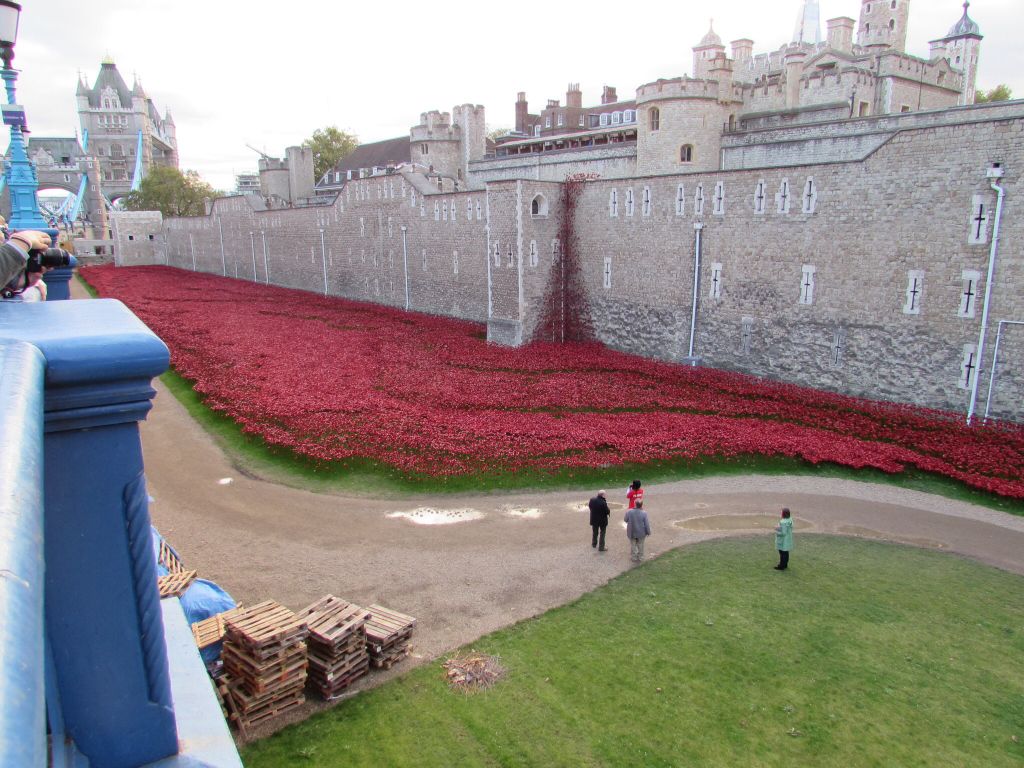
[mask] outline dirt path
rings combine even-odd
[[[578,598],[631,567],[628,547],[617,511],[630,478],[622,477],[621,488],[608,488],[614,511],[607,553],[591,549],[587,514],[579,510],[594,491],[411,497],[395,501],[363,497],[320,495],[257,480],[242,475],[159,381],[155,406],[142,431],[153,523],[178,550],[187,566],[218,583],[245,605],[271,598],[297,610],[328,593],[365,605],[377,602],[418,618],[413,659],[431,659],[487,633]],[[646,501],[652,522],[649,557],[684,544],[739,532],[758,532],[764,537],[766,578],[775,560],[771,527],[781,505],[790,506],[800,525],[792,565],[799,570],[799,538],[809,532],[849,534],[888,539],[957,553],[1024,575],[1024,519],[924,493],[844,480],[797,477],[731,477],[678,482],[647,487]],[[426,526],[388,515],[432,507],[463,521]],[[372,675],[363,685],[375,684],[410,667],[404,663],[389,673]]]

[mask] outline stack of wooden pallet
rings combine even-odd
[[[225,631],[222,658],[225,670],[228,709],[239,728],[244,730],[296,707],[304,701],[304,688],[307,676],[306,624],[304,619],[271,599],[249,608],[240,609],[224,620]]]
[[[387,609],[382,606],[374,604],[369,607],[370,617],[365,626],[365,630],[371,663],[376,668],[387,669],[410,653],[410,643],[416,620],[409,616]]]
[[[308,675],[311,682],[325,700],[330,700],[368,671],[369,663],[364,626],[370,614],[367,610],[331,595],[328,595],[299,612],[299,617],[305,619],[309,632],[307,640],[309,664]]]

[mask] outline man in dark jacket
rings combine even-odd
[[[606,551],[605,541],[606,531],[610,514],[610,510],[606,498],[606,491],[600,490],[596,496],[590,500],[588,504],[590,512],[590,523],[593,531],[592,542],[592,547],[599,547],[599,551]]]

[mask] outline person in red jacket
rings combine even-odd
[[[637,479],[633,481],[627,492],[628,509],[634,509],[636,506],[638,501],[642,501],[644,495],[644,491],[641,487],[641,481]]]

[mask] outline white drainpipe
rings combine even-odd
[[[410,296],[409,275],[408,264],[407,241],[407,226],[402,224],[401,228],[403,244],[403,256],[405,287],[405,310],[408,311],[410,307]]]
[[[694,259],[694,277],[692,307],[691,324],[688,353],[688,358],[692,360],[694,353],[694,347],[697,311],[699,286],[700,264],[702,248],[702,232],[703,224],[699,222],[694,224],[695,236]]]
[[[1002,209],[1005,191],[997,182],[1005,173],[998,162],[986,173],[991,182],[991,188],[998,193],[993,235],[991,245],[982,318],[976,355],[977,365],[972,383],[969,409],[967,415],[967,424],[971,425],[974,415],[976,406],[978,387],[983,359],[984,344],[987,331],[991,294],[998,248],[998,244]]]

